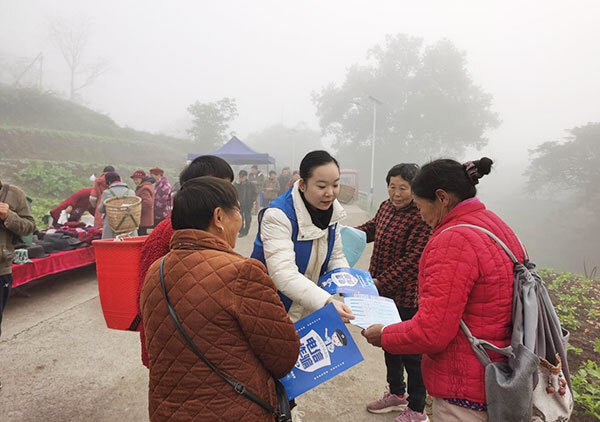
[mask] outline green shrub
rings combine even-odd
[[[576,374],[576,375],[572,377],[572,384],[574,392],[574,400],[584,409],[586,413],[598,418],[600,418],[600,369],[596,362],[589,360],[581,366]]]
[[[20,186],[27,186],[28,189],[27,194],[35,200],[44,199],[62,201],[78,190],[91,186],[90,178],[76,177],[68,163],[51,163],[38,161],[34,161],[28,166],[16,173],[15,178]]]

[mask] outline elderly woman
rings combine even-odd
[[[434,230],[421,258],[419,268],[419,310],[411,320],[385,327],[375,324],[362,333],[372,345],[381,346],[387,352],[393,354],[423,354],[422,371],[427,391],[434,397],[433,416],[436,421],[487,421],[485,382],[485,369],[474,353],[465,334],[459,327],[462,318],[475,336],[503,348],[510,344],[512,325],[513,283],[513,264],[507,255],[487,234],[469,227],[452,227],[461,224],[477,225],[490,231],[500,238],[522,263],[524,254],[518,238],[508,225],[476,198],[476,185],[481,177],[490,173],[492,161],[486,157],[478,161],[461,164],[452,160],[436,160],[424,166],[413,180],[411,186],[415,202],[424,221]],[[427,420],[425,415],[401,415],[396,421],[402,422]],[[506,360],[501,355],[489,353],[493,361]]]
[[[146,332],[146,342],[150,360],[149,407],[151,421],[273,421],[274,417],[256,403],[241,395],[203,363],[182,338],[168,312],[160,279],[160,265],[164,260],[164,280],[168,297],[183,327],[202,354],[220,370],[275,407],[277,403],[274,379],[282,377],[293,368],[299,354],[299,338],[278,297],[276,289],[264,266],[256,260],[244,258],[233,251],[241,224],[241,220],[235,188],[228,181],[208,176],[188,180],[175,197],[172,220],[174,230],[169,253],[150,267],[141,294],[142,317]]]
[[[135,196],[135,192],[122,182],[119,174],[115,172],[109,172],[104,175],[104,178],[107,188],[102,192],[99,204],[97,209],[102,214],[106,214],[105,204],[106,200],[115,197],[121,197],[128,196],[133,197]],[[102,239],[110,239],[115,237],[115,234],[109,224],[108,218],[104,218],[102,233]],[[133,234],[137,237],[137,229]]]

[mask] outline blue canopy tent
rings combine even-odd
[[[188,154],[188,160],[193,160],[199,156],[206,155],[214,155],[220,157],[232,165],[256,164],[269,165],[275,165],[275,159],[266,153],[258,153],[249,147],[236,137],[234,135],[227,143],[217,150],[209,154]]]

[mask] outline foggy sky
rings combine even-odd
[[[185,108],[194,101],[214,101],[226,96],[237,98],[240,115],[232,127],[240,138],[276,123],[294,126],[301,120],[316,129],[318,125],[310,94],[330,82],[341,82],[350,64],[364,62],[367,49],[383,41],[386,34],[404,33],[424,38],[426,45],[446,37],[467,54],[468,69],[476,84],[494,96],[493,107],[503,121],[499,128],[489,132],[490,144],[481,152],[497,159],[499,164],[521,173],[527,161],[527,149],[547,140],[555,140],[565,136],[564,129],[598,120],[598,100],[600,92],[600,56],[598,52],[600,5],[595,1],[562,2],[558,1],[515,2],[511,1],[424,1],[418,2],[384,1],[315,1],[293,2],[271,1],[201,1],[98,0],[54,1],[0,0],[0,54],[34,57],[42,50],[46,58],[46,88],[66,92],[68,83],[66,68],[58,52],[48,40],[48,20],[56,15],[68,19],[86,17],[94,21],[88,60],[104,57],[110,61],[110,71],[93,86],[81,92],[88,106],[108,114],[119,124],[150,131],[171,131],[187,114]]]

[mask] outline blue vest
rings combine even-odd
[[[258,217],[259,229],[254,244],[254,248],[251,257],[260,261],[266,266],[263,245],[261,238],[261,223],[264,212],[270,208],[276,208],[282,210],[288,218],[291,224],[292,230],[292,235],[291,239],[294,243],[295,261],[300,273],[304,274],[308,266],[313,244],[313,240],[303,241],[298,240],[298,224],[292,196],[292,188],[271,202],[268,207],[261,210]],[[320,276],[326,273],[333,249],[335,241],[336,224],[328,226],[328,248],[326,258],[320,270]],[[282,293],[278,292],[286,310],[289,311],[293,301]]]

